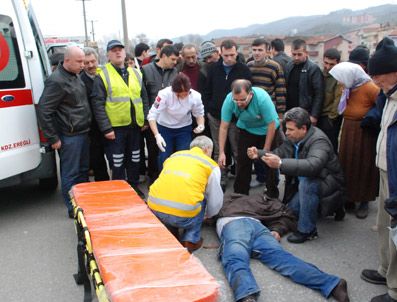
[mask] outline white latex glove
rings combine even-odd
[[[155,137],[156,141],[156,143],[161,152],[165,152],[166,143],[164,139],[163,138],[159,132]]]
[[[192,131],[196,134],[198,134],[203,132],[205,128],[206,127],[202,124],[200,124]]]

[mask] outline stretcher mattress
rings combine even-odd
[[[76,221],[76,227],[80,227],[85,234],[86,253],[88,254],[91,277],[96,279],[95,283],[103,286],[103,290],[95,288],[100,301],[111,301],[115,302],[134,301],[162,302],[171,301],[189,302],[194,301],[217,301],[219,286],[215,279],[208,273],[199,260],[188,252],[152,213],[145,203],[125,181],[106,181],[101,182],[78,184],[72,188],[71,195],[74,206]]]

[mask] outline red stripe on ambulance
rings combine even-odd
[[[21,90],[0,90],[0,108],[5,108],[18,106],[31,105],[33,104],[33,100],[32,91],[29,89],[25,89]]]

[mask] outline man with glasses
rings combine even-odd
[[[237,117],[236,125],[238,129],[237,154],[237,171],[234,186],[234,192],[249,195],[252,166],[252,162],[247,153],[247,149],[252,146],[266,150],[266,152],[270,151],[276,130],[279,126],[279,119],[274,105],[270,97],[266,91],[260,88],[252,87],[251,82],[240,78],[232,83],[232,92],[227,95],[222,107],[220,128],[219,133],[219,154],[218,163],[222,169],[226,164],[225,145],[228,128],[233,116]]]

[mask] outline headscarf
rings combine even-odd
[[[342,93],[342,95],[338,106],[338,110],[339,114],[342,114],[346,108],[347,104],[350,94],[351,90],[363,85],[372,80],[365,72],[362,67],[357,64],[348,62],[343,62],[334,66],[329,72],[337,81],[342,83],[345,87]]]

